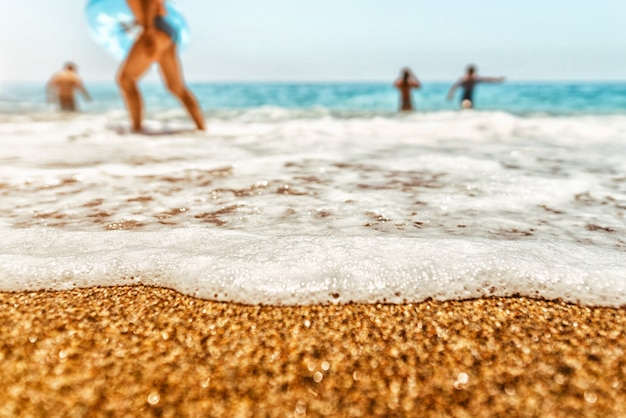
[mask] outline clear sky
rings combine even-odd
[[[401,66],[410,66],[423,80],[451,80],[459,77],[467,63],[476,63],[483,75],[506,75],[509,80],[626,80],[626,1],[622,0],[428,0],[235,0],[177,0],[178,4],[187,17],[192,30],[192,43],[182,55],[187,80],[199,81],[381,81],[395,78]],[[44,80],[67,60],[76,61],[84,78],[91,80],[113,80],[118,63],[93,43],[88,33],[84,16],[85,0],[2,0],[10,3],[0,15],[0,80]]]

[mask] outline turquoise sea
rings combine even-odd
[[[364,113],[381,114],[395,112],[398,104],[398,96],[391,82],[353,83],[338,82],[334,83],[189,83],[207,114],[223,110],[250,109],[269,106],[287,109],[314,110],[324,109],[329,111],[355,115]],[[497,85],[480,85],[475,96],[477,109],[495,111],[502,111],[517,115],[536,115],[617,114],[626,113],[626,82],[521,82],[512,81]],[[44,102],[44,83],[0,83],[0,113],[38,112],[50,109]],[[418,112],[432,112],[458,109],[458,101],[446,101],[446,95],[451,82],[423,82],[423,88],[414,94],[414,101]],[[90,83],[86,81],[86,85],[95,102],[83,104],[83,111],[90,113],[104,112],[123,108],[117,88],[113,83]],[[140,84],[146,97],[148,110],[160,110],[178,107],[177,103],[158,82]]]

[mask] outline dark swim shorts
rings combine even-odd
[[[154,22],[155,28],[167,34],[171,38],[174,43],[178,43],[178,33],[174,27],[168,22],[165,16],[156,16]]]

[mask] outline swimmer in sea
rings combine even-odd
[[[400,111],[411,111],[414,109],[412,101],[412,97],[411,93],[412,89],[419,89],[421,86],[421,84],[417,77],[413,74],[409,68],[404,68],[401,73],[401,76],[395,81],[394,86],[399,90],[401,99],[400,106]]]
[[[142,27],[142,31],[130,50],[126,59],[121,65],[118,75],[118,83],[122,91],[131,118],[133,131],[138,132],[142,130],[143,105],[141,95],[137,86],[138,81],[154,62],[158,64],[163,79],[169,91],[180,100],[194,121],[198,130],[205,130],[205,123],[203,115],[196,99],[189,89],[185,86],[177,52],[177,32],[166,20],[167,11],[164,4],[164,0],[126,0],[138,24]]]
[[[88,102],[92,100],[77,72],[76,64],[69,62],[64,65],[63,70],[55,74],[47,84],[47,94],[48,102],[53,103],[58,103],[62,111],[74,112],[77,111],[75,96],[75,92],[79,91]]]
[[[504,81],[504,77],[479,77],[476,73],[476,67],[473,65],[469,65],[464,76],[451,87],[448,94],[448,100],[453,100],[456,91],[460,86],[463,90],[463,93],[461,101],[461,105],[463,109],[469,109],[474,107],[473,95],[475,86],[479,83],[499,83]]]

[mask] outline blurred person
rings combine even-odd
[[[412,99],[412,89],[419,89],[421,86],[421,84],[417,77],[413,74],[411,70],[407,67],[402,69],[400,77],[395,81],[394,86],[399,90],[400,94],[400,111],[410,111],[414,110]]]
[[[504,81],[505,77],[478,77],[476,66],[472,65],[468,65],[465,75],[458,80],[450,89],[447,97],[449,101],[453,99],[457,89],[460,87],[464,90],[461,99],[461,105],[463,109],[470,109],[474,107],[473,95],[475,86],[480,83],[499,83]]]
[[[138,24],[142,27],[142,32],[136,40],[119,70],[117,79],[130,114],[133,132],[142,132],[143,102],[137,84],[138,80],[146,73],[153,63],[157,63],[167,88],[184,106],[194,121],[198,130],[205,130],[205,123],[203,115],[195,97],[185,85],[177,51],[177,30],[166,21],[167,11],[164,4],[164,0],[126,0]]]
[[[91,98],[78,74],[76,64],[69,62],[64,65],[64,69],[53,75],[47,85],[47,101],[50,103],[58,103],[62,111],[74,112],[77,111],[75,96],[75,92],[79,91],[87,101],[91,101]]]

